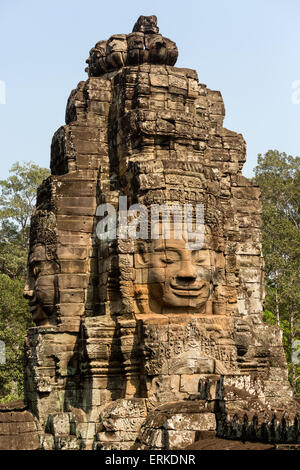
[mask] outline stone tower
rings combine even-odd
[[[66,108],[66,123],[54,135],[51,147],[51,176],[39,187],[36,213],[32,219],[28,283],[25,290],[36,326],[28,331],[26,340],[25,405],[36,425],[42,448],[147,449],[183,448],[192,443],[203,433],[229,438],[284,442],[299,441],[297,406],[289,384],[280,330],[262,323],[263,263],[261,244],[261,210],[259,189],[241,175],[246,150],[243,136],[222,127],[225,111],[221,94],[199,83],[195,70],[174,67],[178,53],[176,44],[160,34],[155,16],[140,16],[130,35],[118,34],[96,44],[87,61],[88,79],[71,92]],[[201,245],[189,245],[189,229],[179,238],[175,233],[175,216],[191,209],[192,226],[196,223],[195,207],[203,208]],[[125,234],[101,238],[100,227],[110,210],[115,212],[118,223],[126,217]],[[147,231],[142,238],[130,236],[134,214],[140,216],[139,227]],[[172,211],[169,236],[162,238],[164,218],[159,211]]]

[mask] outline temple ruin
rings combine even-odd
[[[160,34],[155,16],[140,16],[130,34],[116,34],[92,47],[87,63],[88,79],[71,92],[66,109],[66,123],[54,134],[51,147],[51,174],[38,189],[36,212],[32,219],[28,265],[28,280],[25,291],[36,326],[28,331],[25,344],[25,401],[0,406],[0,448],[125,450],[132,449],[183,449],[201,439],[211,437],[269,443],[300,443],[298,407],[290,385],[280,329],[262,322],[264,291],[263,262],[261,243],[261,208],[259,188],[241,175],[247,149],[242,135],[222,127],[225,111],[221,93],[200,84],[195,70],[175,67],[178,51],[175,43]],[[189,228],[179,237],[175,230],[176,216],[171,217],[169,237],[162,238],[163,220],[159,215],[153,226],[153,207],[181,211],[190,210],[195,224],[195,206],[203,208],[201,244],[190,246]],[[99,231],[109,208],[114,208],[119,223],[121,216],[126,216],[125,233],[100,239]],[[145,232],[143,237],[134,237],[134,213],[142,208],[144,220],[138,219]],[[157,238],[152,236],[151,227],[157,230]]]

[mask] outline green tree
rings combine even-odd
[[[23,397],[23,345],[26,332],[29,326],[33,325],[27,302],[23,297],[23,292],[26,275],[26,269],[29,241],[30,218],[35,209],[37,188],[49,174],[48,170],[40,167],[31,162],[22,163],[16,163],[12,166],[9,178],[0,181],[0,313],[0,340],[5,343],[6,353],[6,364],[0,364],[0,403]]]
[[[300,333],[300,200],[300,158],[287,155],[276,150],[270,150],[264,155],[258,154],[258,163],[255,169],[255,181],[260,187],[262,192],[263,244],[263,250],[265,262],[265,273],[266,289],[265,310],[264,319],[270,323],[275,323],[283,329],[284,345],[290,371],[290,377],[295,393],[299,384],[296,377],[300,372],[300,367],[291,361],[293,343]]]
[[[24,275],[27,261],[27,254],[29,239],[29,234],[30,218],[34,211],[37,188],[46,177],[49,176],[49,170],[42,168],[31,162],[25,162],[22,165],[18,162],[12,166],[10,171],[11,175],[5,180],[0,180],[0,187],[1,191],[0,198],[0,273],[7,274],[11,279]]]
[[[0,340],[5,343],[6,360],[4,364],[0,364],[0,402],[6,402],[23,397],[23,344],[27,329],[32,325],[32,319],[28,309],[27,302],[23,297],[24,281],[21,279],[10,279],[6,274],[0,274]]]

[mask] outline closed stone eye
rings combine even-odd
[[[205,261],[205,259],[197,259],[193,261],[193,263],[199,265],[203,265],[203,264]]]
[[[162,261],[163,262],[166,264],[171,264],[175,262],[175,260],[168,258],[163,258]]]

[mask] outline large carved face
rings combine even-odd
[[[58,271],[58,266],[55,260],[48,259],[45,245],[35,245],[30,253],[28,261],[28,279],[24,289],[24,297],[29,300],[30,311],[35,323],[40,326],[45,326],[50,324],[50,318],[54,312],[54,308],[56,303],[55,284],[55,275]]]
[[[169,239],[165,239],[152,240],[150,250],[145,259],[148,271],[147,280],[148,287],[149,305],[151,310],[158,313],[187,312],[191,311],[199,313],[205,312],[205,307],[211,293],[212,287],[212,278],[214,266],[213,259],[213,252],[207,248],[202,249],[192,250],[185,239],[175,239],[172,237]]]

